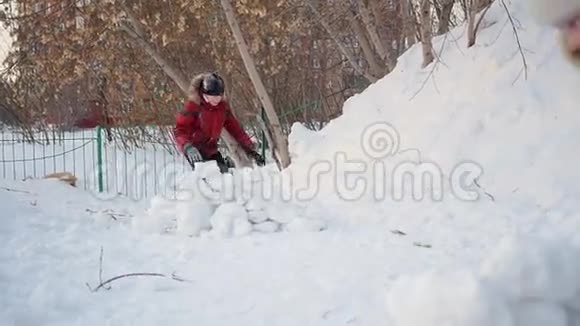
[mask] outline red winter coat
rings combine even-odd
[[[254,149],[253,143],[232,113],[227,102],[223,100],[216,107],[212,106],[201,99],[197,102],[191,99],[185,102],[184,109],[176,116],[176,124],[174,130],[175,139],[179,149],[182,153],[185,144],[190,143],[198,149],[204,158],[208,158],[218,152],[218,148],[217,144],[223,127],[227,130],[244,149]]]

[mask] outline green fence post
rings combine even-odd
[[[102,128],[101,126],[97,126],[97,168],[98,186],[98,190],[101,194],[103,191],[103,158],[102,147],[103,143],[102,136]]]

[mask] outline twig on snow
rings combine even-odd
[[[88,208],[84,210],[91,214],[93,214],[100,213],[108,215],[110,218],[116,221],[117,221],[122,217],[128,218],[133,216],[130,214],[119,213],[114,211],[110,209],[108,209],[101,211],[96,211]]]
[[[100,259],[99,276],[99,284],[96,288],[92,288],[89,283],[84,283],[91,292],[96,292],[102,289],[109,290],[112,288],[109,284],[116,280],[129,277],[148,276],[170,278],[176,281],[181,282],[191,282],[179,277],[174,273],[170,277],[164,274],[158,273],[131,273],[119,275],[109,279],[104,282],[102,281],[103,251],[103,247],[101,247]]]
[[[11,192],[15,192],[22,193],[31,194],[30,192],[22,190],[15,189],[4,187],[0,187],[0,189],[1,189]]]
[[[501,0],[502,5],[504,8],[507,14],[513,30],[518,46],[522,59],[524,68],[524,74],[526,81],[527,79],[528,73],[528,67],[526,58],[524,54],[523,50],[517,30],[515,23],[507,6],[504,0]]]
[[[102,275],[103,267],[102,269],[103,263],[103,247],[101,246],[100,256],[99,273],[99,283],[102,284],[103,284],[102,279]],[[108,287],[107,286],[106,290],[110,290],[112,288]]]
[[[402,236],[406,236],[407,234],[399,230],[393,230],[390,232],[396,235]]]
[[[111,283],[116,280],[123,278],[138,276],[148,276],[167,277],[163,274],[153,273],[128,273],[130,274],[125,274],[114,277],[100,284],[95,289],[91,289],[92,292],[96,292],[100,290],[102,288],[110,289],[110,287],[108,288],[104,287],[108,284]]]
[[[444,62],[441,59],[442,54],[445,47],[445,44],[447,40],[448,32],[444,37],[442,42],[441,47],[437,55],[436,54],[436,59],[432,66],[432,67],[428,75],[423,82],[420,88],[413,94],[409,100],[413,100],[425,87],[429,79],[431,79],[435,80],[434,78],[434,74],[437,67],[440,63],[446,66]]]
[[[430,249],[433,247],[429,244],[427,244],[419,242],[414,242],[413,245],[417,247]]]

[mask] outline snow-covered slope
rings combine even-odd
[[[488,11],[475,47],[466,48],[466,34],[464,25],[435,40],[434,47],[440,55],[438,62],[420,70],[421,49],[418,44],[400,58],[396,71],[350,99],[345,105],[343,114],[318,133],[305,132],[303,127],[295,126],[290,141],[295,162],[289,171],[297,185],[304,185],[312,181],[313,167],[321,167],[325,161],[334,162],[332,171],[338,171],[338,177],[331,172],[321,174],[318,198],[333,199],[333,204],[354,208],[366,200],[370,209],[345,211],[352,217],[381,216],[387,219],[402,215],[408,220],[408,213],[426,213],[425,208],[447,220],[451,215],[459,222],[467,218],[485,224],[487,220],[500,220],[509,216],[506,222],[541,229],[546,223],[563,224],[570,230],[579,226],[580,209],[580,174],[576,172],[579,160],[580,116],[580,72],[566,61],[558,45],[556,31],[536,25],[527,14],[523,1],[505,1],[515,21],[527,69],[504,8],[499,1]],[[402,195],[400,173],[413,170],[411,162],[418,163],[417,168],[431,176],[439,172],[440,187],[432,187],[425,181],[424,200],[416,200],[410,191],[411,182],[405,182],[407,192]],[[367,188],[359,193],[340,186],[346,172],[353,172],[363,169],[367,174],[353,174],[352,180],[362,175]],[[387,181],[387,187],[384,195],[375,187]],[[339,197],[356,197],[360,200],[346,202]],[[385,178],[374,170],[375,166],[386,173]],[[361,162],[360,167],[347,162]],[[473,190],[479,193],[474,201]]]

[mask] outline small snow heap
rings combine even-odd
[[[572,243],[559,239],[519,237],[509,238],[502,242],[482,264],[478,274],[467,271],[441,272],[427,272],[417,276],[402,277],[396,281],[387,297],[387,311],[393,326],[430,325],[478,326],[535,326],[546,325],[555,326],[580,325],[580,249]]]
[[[277,179],[281,174],[265,169],[239,169],[230,174],[221,174],[214,163],[199,164],[199,169],[184,175],[179,185],[179,189],[175,198],[170,199],[157,195],[152,201],[145,217],[134,220],[134,227],[142,231],[151,232],[166,232],[192,236],[199,236],[207,232],[214,236],[227,238],[243,236],[253,233],[271,233],[280,231],[299,232],[317,232],[326,228],[326,223],[318,216],[313,216],[304,207],[283,198],[285,192],[279,187],[284,180]]]

